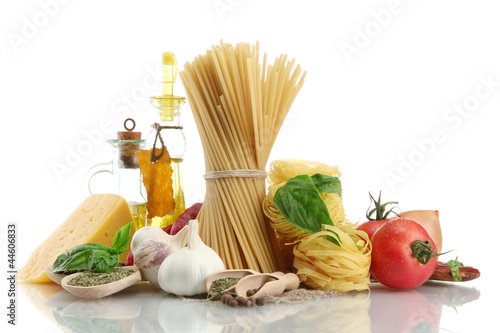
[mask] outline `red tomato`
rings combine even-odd
[[[413,220],[404,218],[395,218],[388,221],[375,232],[372,238],[371,271],[373,277],[383,284],[391,288],[402,289],[409,289],[414,288],[422,284],[431,276],[435,269],[437,264],[437,255],[435,251],[435,243],[425,228],[419,223]],[[416,253],[420,250],[420,254]]]
[[[368,234],[369,238],[370,239],[371,239],[374,233],[383,225],[388,221],[390,221],[387,219],[383,219],[385,220],[380,220],[368,221],[361,224],[356,229],[364,231]]]

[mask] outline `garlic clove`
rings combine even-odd
[[[197,220],[191,220],[187,226],[188,232],[188,243],[187,247],[182,248],[166,258],[161,265],[158,272],[158,280],[159,286],[165,291],[180,296],[192,296],[206,292],[204,283],[208,276],[225,269],[224,264],[218,254],[212,249],[204,244],[198,234],[199,224]]]
[[[160,267],[164,260],[182,247],[187,245],[188,230],[185,227],[174,236],[169,235],[160,228],[152,226],[148,226],[137,230],[133,237],[131,245],[131,250],[134,257],[134,263],[140,270],[144,279],[148,281],[155,287],[160,288],[158,281],[158,272]]]

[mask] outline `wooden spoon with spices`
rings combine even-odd
[[[213,274],[206,278],[205,283],[205,289],[207,293],[212,295],[216,293],[211,289],[213,282],[222,279],[240,279],[246,276],[250,275],[259,274],[258,272],[250,269],[234,269],[232,270],[226,270],[219,272]],[[235,287],[234,285],[226,289],[219,293],[234,292]]]
[[[256,298],[266,296],[280,296],[284,291],[297,289],[299,287],[300,283],[298,276],[293,273],[288,273],[283,275],[269,274],[263,273],[244,277],[235,285],[235,292],[238,296],[251,297],[249,296]]]
[[[111,279],[109,275],[110,273],[93,273],[85,272],[77,273],[64,277],[61,282],[61,286],[67,291],[74,295],[82,298],[95,299],[105,297],[114,294],[135,284],[142,280],[141,271],[135,266],[125,266],[123,267],[117,267],[113,273],[117,272],[125,277],[115,281],[103,284],[104,281]],[[123,272],[118,270],[131,270],[133,273],[127,272]],[[108,274],[107,276],[103,276],[103,274]],[[94,285],[90,285],[93,283],[97,283]],[[99,274],[102,276],[96,276]]]

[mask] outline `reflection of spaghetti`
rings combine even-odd
[[[289,242],[297,243],[293,250],[294,259],[293,264],[301,281],[313,288],[325,290],[333,289],[339,291],[362,290],[368,289],[371,247],[371,243],[364,240],[369,238],[365,232],[356,230],[356,225],[346,220],[341,196],[334,193],[321,193],[322,198],[325,202],[334,226],[324,225],[323,231],[311,235],[289,223],[279,211],[274,203],[274,196],[277,190],[286,183],[289,179],[298,175],[313,175],[317,173],[340,176],[338,169],[321,163],[297,160],[281,160],[272,162],[268,178],[270,185],[268,192],[263,204],[264,213],[270,220],[270,225]],[[335,237],[333,233],[337,233],[342,245],[338,246],[326,239],[326,235]]]

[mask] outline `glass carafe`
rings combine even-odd
[[[106,193],[116,194],[121,196],[127,201],[133,217],[136,230],[144,226],[146,222],[146,200],[144,196],[140,170],[137,161],[137,152],[145,148],[146,140],[134,140],[112,139],[106,141],[112,147],[113,156],[110,162],[98,164],[88,170],[83,179],[83,190],[86,197],[94,194],[92,190],[92,179],[95,175],[103,172],[110,173],[113,178],[112,190]],[[118,137],[132,137],[130,136],[120,136],[120,133],[128,133],[120,131]]]

